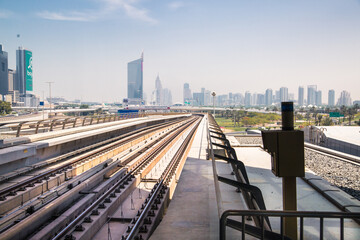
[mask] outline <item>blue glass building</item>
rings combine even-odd
[[[128,96],[129,102],[137,102],[141,103],[143,99],[143,55],[141,58],[128,63]]]

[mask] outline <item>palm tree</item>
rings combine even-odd
[[[349,121],[349,126],[351,126],[351,119],[353,119],[355,114],[357,113],[357,109],[356,111],[355,107],[349,107],[347,110],[348,117]]]
[[[318,124],[320,127],[321,123],[321,122],[323,115],[319,114],[318,117]]]
[[[345,120],[346,115],[347,117],[347,107],[344,105],[343,104],[340,108],[340,113],[344,116],[343,119],[343,123]]]

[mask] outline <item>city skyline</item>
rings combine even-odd
[[[316,85],[322,92],[322,102],[326,101],[329,90],[334,88],[337,100],[343,90],[349,91],[353,100],[358,100],[360,96],[359,80],[360,50],[360,2],[333,0],[291,2],[283,1],[272,3],[266,2],[230,1],[225,4],[200,1],[195,3],[190,1],[171,2],[98,0],[94,1],[66,1],[61,3],[42,1],[31,3],[27,1],[1,1],[0,6],[0,25],[2,32],[0,43],[8,54],[10,70],[16,68],[16,49],[21,46],[32,50],[34,57],[34,92],[42,97],[42,90],[47,95],[48,90],[47,81],[54,81],[52,95],[72,99],[93,100],[103,102],[118,102],[127,96],[127,63],[138,56],[143,49],[147,54],[147,60],[144,70],[144,91],[149,102],[153,86],[153,80],[160,71],[164,82],[173,94],[173,103],[182,102],[182,89],[184,83],[190,83],[193,89],[205,88],[220,93],[237,92],[264,92],[267,88],[276,89],[286,86],[289,93],[294,93],[297,100],[298,86]]]
[[[328,97],[326,102],[322,97],[322,90],[317,88],[317,85],[308,85],[306,93],[303,86],[299,86],[298,91],[298,98],[295,97],[294,93],[289,92],[287,87],[282,87],[278,90],[274,89],[274,91],[269,88],[264,91],[256,92],[245,91],[245,93],[233,92],[229,92],[224,94],[220,93],[216,93],[215,102],[215,106],[232,107],[259,107],[280,106],[281,101],[282,102],[292,101],[298,107],[311,107],[313,106],[322,108],[327,107],[339,107],[343,105],[347,106],[351,106],[354,104],[359,104],[360,100],[355,100],[351,98],[351,94],[347,91],[343,90],[339,93],[339,97],[335,100],[335,90],[332,89],[328,91],[327,95]],[[212,105],[211,91],[201,87],[201,92],[192,91],[189,83],[184,83],[183,90],[183,104],[191,106],[208,106]]]

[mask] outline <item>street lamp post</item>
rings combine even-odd
[[[52,101],[51,96],[51,84],[55,82],[45,82],[49,84],[49,96],[50,100],[49,104],[50,106],[50,110],[49,119],[51,115],[51,105]]]
[[[215,98],[216,94],[214,90],[211,95],[213,96],[213,113],[215,119]]]

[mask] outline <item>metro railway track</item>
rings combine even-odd
[[[179,128],[169,136],[156,146],[154,146],[154,149],[148,154],[127,169],[128,172],[119,180],[109,188],[108,188],[106,192],[97,198],[90,206],[83,210],[82,210],[81,214],[69,223],[58,233],[51,239],[73,239],[71,232],[77,231],[82,228],[81,232],[87,230],[80,224],[93,221],[91,219],[93,215],[97,215],[100,209],[104,209],[111,198],[115,198],[116,195],[121,195],[124,190],[124,185],[131,185],[133,180],[135,177],[144,173],[145,169],[155,158],[157,156],[168,147],[168,144],[178,137],[181,132],[182,132],[196,121],[196,118],[190,121],[185,125]],[[173,168],[167,168],[166,174],[162,177],[164,178],[169,175],[169,174]],[[159,186],[163,186],[164,182],[161,182],[156,185]],[[187,139],[186,143],[187,145],[189,141]],[[193,131],[196,129],[194,127]]]
[[[75,164],[89,160],[92,157],[96,154],[101,154],[105,152],[113,149],[130,142],[140,137],[164,128],[170,125],[175,124],[181,122],[179,121],[163,124],[159,124],[156,126],[152,126],[136,130],[125,134],[118,137],[100,142],[87,147],[84,149],[80,149],[73,152],[75,153],[68,153],[61,156],[56,157],[56,162],[68,160],[72,157],[74,159],[58,167],[54,168],[50,170],[47,170],[40,174],[2,189],[0,191],[0,201],[5,200],[6,196],[12,195],[16,194],[16,191],[21,189],[22,190],[28,186],[33,184],[41,180],[46,180],[46,178],[54,174],[59,173],[71,167]],[[90,151],[95,148],[99,148],[94,151]]]
[[[147,198],[148,200],[146,204],[142,206],[138,213],[139,217],[132,220],[128,235],[123,235],[122,238],[127,240],[136,239],[147,239],[151,236],[151,231],[148,232],[144,231],[146,228],[150,228],[150,226],[154,223],[151,219],[151,210],[160,208],[157,205],[161,203],[161,200],[168,189],[170,181],[174,174],[175,170],[179,163],[182,157],[185,153],[187,147],[191,141],[191,139],[196,130],[196,129],[200,122],[198,122],[196,126],[192,129],[190,134],[188,135],[183,143],[176,153],[174,157],[170,163],[166,168],[150,193]]]
[[[130,142],[132,140],[137,139],[141,136],[143,136],[152,132],[155,130],[156,134],[161,131],[164,132],[164,128],[168,127],[173,126],[173,129],[169,131],[171,132],[175,131],[174,125],[175,126],[180,125],[179,121],[175,121],[177,122],[171,122],[164,125],[165,124],[161,124],[159,125],[154,127],[154,126],[144,129],[137,130],[135,136],[131,136],[131,134],[135,132],[126,134],[127,137],[121,136],[124,137],[124,138],[114,143],[110,144],[106,149],[102,149],[101,151],[109,151],[110,148],[115,148],[116,146],[123,145]],[[128,156],[126,160],[120,160],[118,159],[114,162],[121,162],[121,164],[118,164],[117,168],[114,170],[109,174],[108,175],[112,174],[122,168],[127,164],[143,153],[146,150],[142,150],[136,149],[133,151],[129,151],[130,156]],[[159,137],[157,140],[154,140],[149,144],[145,147],[146,149],[150,148],[159,141]],[[25,210],[30,214],[32,214],[36,211],[33,209],[28,212],[29,208]],[[11,227],[11,225],[4,228],[0,230],[0,231],[4,231],[10,227]],[[67,187],[69,191],[70,190],[75,186],[68,187],[71,185],[69,183]],[[13,185],[13,189],[18,189],[19,185],[18,184],[15,188]],[[184,121],[185,122],[181,125],[187,124],[185,123],[189,121],[189,119]],[[44,179],[44,178],[43,174],[41,177],[37,178],[38,179]],[[21,221],[20,219],[15,221],[15,223]],[[81,184],[79,183],[85,180],[83,180],[76,183],[77,184]],[[0,218],[0,222],[5,219]],[[77,160],[80,161],[84,161],[83,157],[82,160]],[[23,184],[29,184],[24,182],[23,182]],[[52,198],[50,202],[54,200]],[[161,135],[160,138],[162,138]]]

